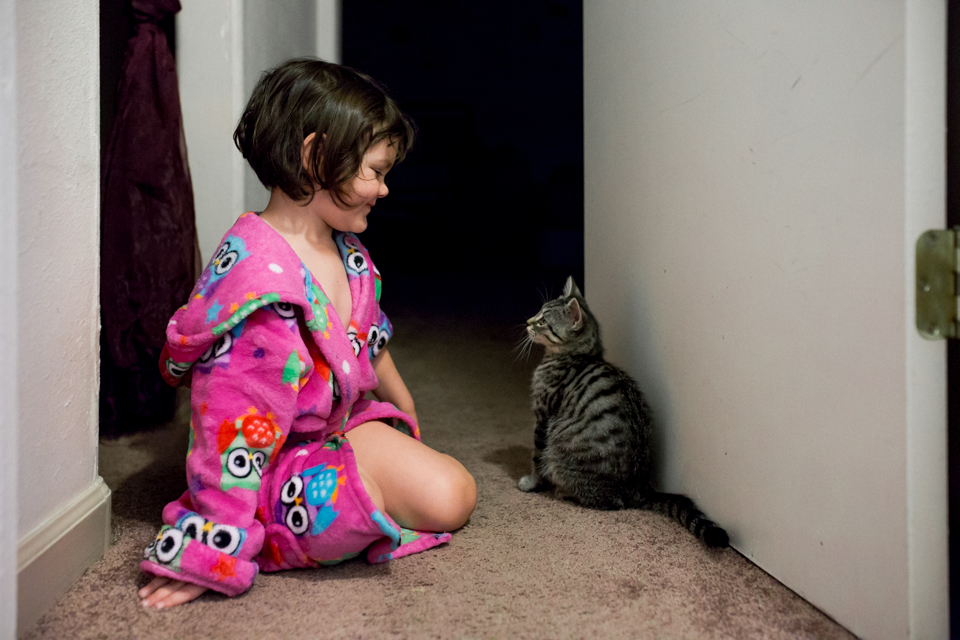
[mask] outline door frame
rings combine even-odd
[[[960,340],[949,340],[948,345],[948,468],[950,595],[950,616],[951,636],[960,637]],[[960,0],[949,0],[947,5],[946,76],[946,222],[948,228],[960,226]]]

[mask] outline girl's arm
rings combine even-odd
[[[378,380],[378,387],[372,391],[377,399],[384,402],[390,402],[403,412],[408,414],[414,421],[418,423],[413,399],[401,377],[387,349],[382,349],[378,355],[373,359],[372,364]]]
[[[230,339],[215,343],[205,361],[193,364],[191,395],[191,442],[186,463],[187,493],[165,507],[159,535],[147,549],[141,569],[157,577],[140,592],[145,606],[166,607],[188,602],[209,588],[231,596],[247,591],[259,570],[256,561],[264,541],[264,524],[256,516],[262,473],[273,464],[295,418],[298,391],[312,372],[310,353],[299,334],[289,330],[286,317],[271,305],[257,310],[229,330]]]

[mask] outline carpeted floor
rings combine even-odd
[[[656,514],[636,511],[595,512],[547,496],[523,494],[514,487],[529,465],[532,443],[532,422],[527,394],[530,374],[540,353],[527,362],[516,362],[511,351],[518,335],[491,323],[470,331],[438,318],[393,317],[398,330],[390,351],[416,400],[425,443],[460,459],[477,479],[480,503],[471,521],[441,548],[382,565],[356,560],[331,568],[260,575],[250,592],[233,599],[210,593],[187,605],[160,612],[140,609],[135,591],[148,582],[137,567],[143,550],[156,531],[162,506],[184,490],[183,460],[186,450],[186,412],[171,424],[149,432],[101,443],[101,474],[113,491],[114,545],[24,638],[83,639],[161,639],[492,638],[851,638],[848,632],[731,549],[710,552],[681,527]]]

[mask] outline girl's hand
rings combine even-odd
[[[173,580],[166,577],[157,576],[146,586],[138,592],[138,596],[142,598],[141,606],[160,609],[174,606],[194,600],[208,590],[206,587],[178,580]]]

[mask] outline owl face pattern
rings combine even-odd
[[[210,263],[204,271],[197,285],[199,297],[207,297],[213,294],[219,286],[220,281],[240,262],[251,255],[246,249],[245,243],[241,238],[231,235],[226,238],[213,257]]]
[[[284,438],[279,428],[273,420],[272,413],[265,416],[257,414],[254,407],[250,412],[232,422],[226,420],[221,424],[218,436],[218,448],[221,455],[222,471],[220,487],[223,491],[236,487],[255,491],[259,489],[263,468],[271,461],[282,446]]]
[[[243,320],[231,330],[221,335],[207,351],[199,358],[194,366],[196,370],[202,373],[209,374],[214,368],[227,369],[230,363],[230,355],[235,340],[241,336],[246,320]]]
[[[144,551],[144,557],[148,560],[166,566],[176,572],[180,572],[180,562],[184,549],[190,540],[195,540],[219,552],[236,557],[239,553],[246,538],[246,530],[229,525],[214,523],[193,512],[187,512],[174,526],[166,525],[162,527],[157,537]]]
[[[172,358],[168,358],[165,364],[166,371],[169,377],[173,378],[174,381],[178,381],[182,379],[190,369],[190,363],[180,363],[173,360]]]
[[[337,235],[336,240],[342,255],[349,279],[354,278],[369,274],[369,269],[368,262],[360,249],[359,245],[353,237],[345,235]]]
[[[277,302],[268,306],[282,318],[289,329],[294,333],[297,329],[297,320],[296,305],[288,302]]]
[[[386,345],[390,338],[389,326],[384,318],[383,324],[378,326],[377,324],[371,325],[368,335],[367,343],[370,353],[370,358],[375,359]]]
[[[334,509],[340,486],[346,483],[346,477],[338,474],[344,468],[321,464],[302,471],[299,475],[293,475],[282,486],[276,515],[278,521],[283,522],[295,536],[309,535],[314,536],[322,534],[333,522],[340,513]]]
[[[358,333],[358,326],[356,322],[351,320],[347,333],[349,339],[354,352],[354,356],[359,358],[362,347],[367,340],[367,333]]]

